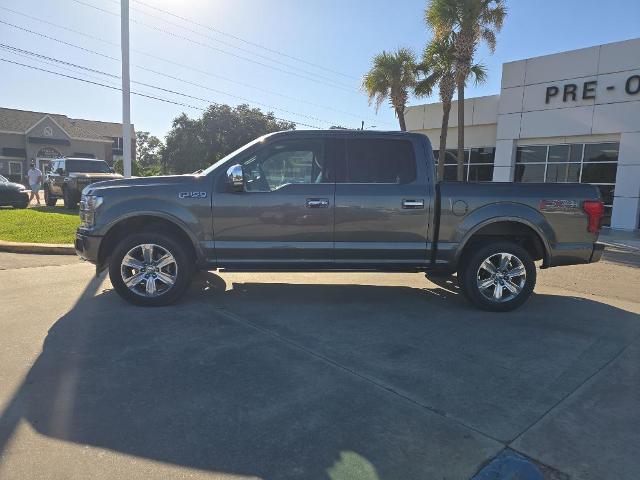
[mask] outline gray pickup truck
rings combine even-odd
[[[436,182],[432,147],[427,137],[420,134],[329,130],[325,131],[289,131],[266,135],[237,150],[201,172],[190,175],[138,178],[93,183],[84,189],[80,209],[81,223],[75,242],[78,255],[95,264],[97,272],[107,268],[115,290],[128,301],[144,305],[166,305],[178,299],[186,290],[195,269],[238,271],[369,271],[424,272],[428,275],[457,274],[461,290],[472,304],[491,311],[508,311],[522,304],[531,295],[536,279],[535,260],[541,260],[541,268],[599,261],[604,247],[597,242],[604,207],[596,187],[584,184],[536,184]]]

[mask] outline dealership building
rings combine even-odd
[[[465,99],[465,177],[470,181],[560,182],[580,182],[598,185],[606,206],[605,224],[617,229],[634,230],[639,229],[640,207],[640,38],[544,56],[503,63],[500,95]],[[443,105],[435,103],[408,107],[406,114],[407,130],[426,134],[431,140],[434,150],[438,150]],[[455,178],[455,157],[457,146],[457,105],[454,101],[449,122],[445,174],[445,178]]]

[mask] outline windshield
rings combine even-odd
[[[258,143],[262,141],[264,137],[260,137],[227,155],[200,173],[200,175],[207,175],[214,170],[220,165],[224,163],[233,157],[239,154],[253,146]]]
[[[0,182],[9,182],[4,176],[0,175]]]
[[[65,166],[67,172],[82,173],[111,173],[110,169],[108,165],[105,161],[97,160],[73,160],[67,159]]]

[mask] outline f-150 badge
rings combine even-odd
[[[566,200],[554,199],[552,200],[541,200],[539,207],[541,211],[552,212],[570,212],[575,211],[578,207],[578,202],[573,200]]]
[[[206,198],[207,196],[207,192],[179,192],[178,194],[178,198],[180,199],[191,198]]]

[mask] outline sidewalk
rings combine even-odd
[[[601,231],[598,241],[606,245],[634,251],[640,252],[640,230],[631,231],[619,230],[606,227]]]

